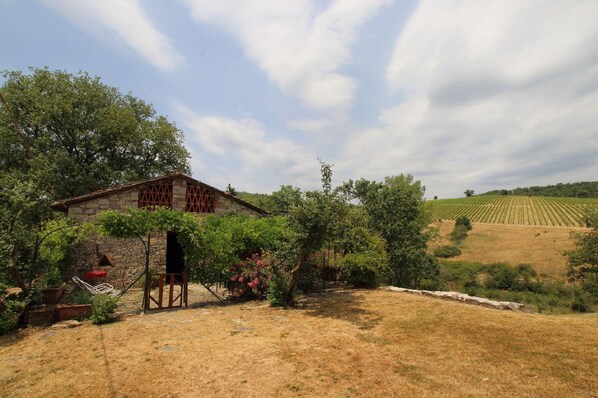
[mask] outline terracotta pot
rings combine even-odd
[[[56,312],[57,320],[61,321],[79,318],[82,318],[90,316],[92,312],[92,308],[91,304],[65,304],[56,306]]]
[[[58,302],[58,301],[62,296],[66,287],[62,286],[58,288],[48,288],[42,289],[42,299],[44,304],[53,304]]]

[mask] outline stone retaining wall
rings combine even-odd
[[[398,292],[402,292],[414,294],[423,295],[440,298],[458,301],[470,304],[482,306],[488,308],[506,310],[523,310],[524,305],[519,303],[513,302],[495,301],[484,298],[472,296],[459,292],[445,291],[433,291],[409,289],[390,286],[387,290]]]

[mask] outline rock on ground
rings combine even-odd
[[[464,302],[468,304],[479,305],[488,308],[506,310],[520,310],[524,308],[523,304],[514,302],[495,301],[485,298],[473,296],[459,292],[447,291],[433,291],[409,289],[392,286],[389,286],[388,290],[428,296]]]

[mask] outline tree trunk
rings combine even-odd
[[[8,255],[8,265],[14,280],[16,284],[23,292],[26,297],[29,293],[29,288],[27,284],[21,276],[17,266],[17,262],[16,258],[17,254],[17,250],[18,248],[16,243],[14,243],[11,248]]]
[[[293,269],[291,273],[291,278],[286,295],[285,300],[286,305],[291,306],[295,306],[294,296],[294,292],[297,284],[300,271],[305,263],[305,259],[309,250],[305,249],[300,252],[299,258],[296,265]]]
[[[18,244],[16,238],[15,241],[12,245],[8,254],[8,267],[17,286],[23,291],[24,295],[28,295],[30,290],[27,284],[23,279],[19,271],[17,261]],[[22,214],[22,210],[19,210],[15,216],[11,220],[8,227],[7,232],[9,236],[12,235],[15,228],[15,225]]]

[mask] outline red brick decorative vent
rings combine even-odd
[[[172,193],[173,189],[171,180],[160,183],[146,186],[140,188],[138,196],[138,207],[152,209],[158,207],[163,207],[172,208]]]
[[[201,186],[187,183],[186,196],[186,212],[207,213],[214,213],[218,200],[218,196],[216,192]]]

